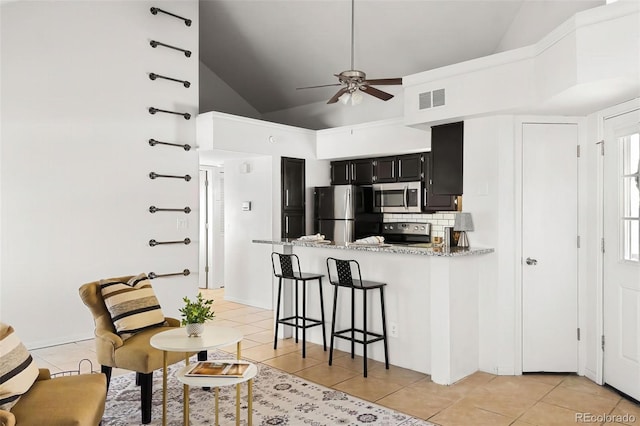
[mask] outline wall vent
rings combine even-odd
[[[425,92],[419,94],[419,109],[426,109],[431,108],[431,92]]]
[[[446,105],[445,104],[445,89],[439,89],[433,91],[433,107],[442,106]]]

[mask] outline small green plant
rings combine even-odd
[[[182,317],[181,324],[184,325],[195,323],[203,323],[214,318],[214,313],[211,309],[214,300],[209,299],[204,299],[201,294],[198,294],[196,299],[192,302],[186,295],[183,299],[185,306],[179,309]]]

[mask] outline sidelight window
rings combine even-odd
[[[630,261],[640,262],[640,133],[637,132],[623,136],[618,139],[622,146],[622,173],[621,177],[622,181],[622,222],[621,226],[622,236],[621,240],[623,244],[622,250],[623,260]]]

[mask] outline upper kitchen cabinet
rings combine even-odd
[[[352,173],[351,178],[351,183],[357,185],[365,185],[372,184],[374,179],[374,170],[373,159],[369,158],[365,159],[351,160],[351,169]]]
[[[375,158],[373,163],[374,165],[374,182],[376,183],[397,182],[397,156],[391,156],[389,157],[385,157]]]
[[[438,195],[463,195],[463,146],[464,122],[455,122],[431,127],[431,143],[432,163],[431,174],[433,183],[432,188],[433,194]]]
[[[423,176],[422,183],[422,188],[423,192],[422,197],[422,212],[448,211],[455,211],[457,208],[455,195],[438,195],[433,192],[433,177],[432,173],[433,169],[432,154],[428,152],[423,154],[422,155]]]
[[[411,154],[399,156],[397,158],[397,181],[403,182],[404,181],[419,181],[422,177],[422,155],[418,153],[419,154]]]
[[[330,164],[331,169],[330,173],[331,181],[331,185],[345,185],[351,183],[351,161],[335,161]]]
[[[374,172],[373,159],[367,158],[369,159],[363,159],[339,161],[331,162],[331,185],[338,185],[351,184],[360,185],[367,185],[373,183],[373,176]]]
[[[282,157],[281,162],[282,190],[282,211],[291,211],[304,210],[305,204],[305,159]]]

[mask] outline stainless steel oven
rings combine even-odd
[[[417,213],[421,212],[421,182],[400,182],[398,183],[391,183],[377,184],[373,185],[373,211],[380,213]]]

